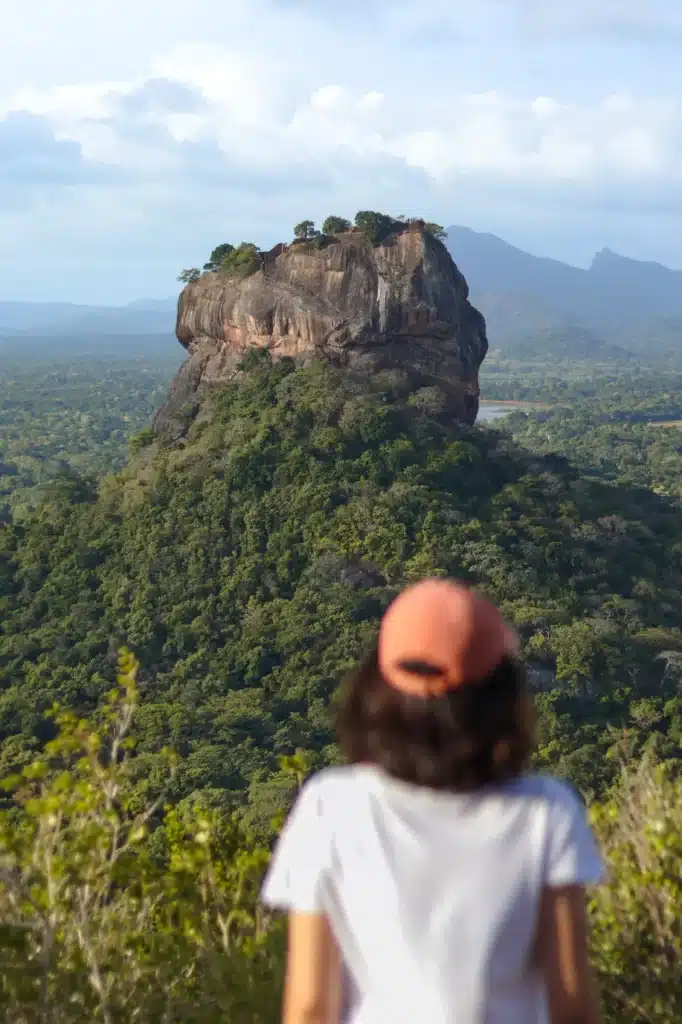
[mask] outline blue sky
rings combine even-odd
[[[0,51],[0,298],[115,302],[173,294],[180,269],[202,263],[215,243],[252,240],[264,247],[286,238],[299,219],[373,208],[491,231],[530,251],[585,265],[601,246],[682,269],[682,78],[677,68],[682,45],[682,3],[674,0],[343,0],[29,0],[4,10]]]

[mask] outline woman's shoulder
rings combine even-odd
[[[441,801],[450,797],[457,801],[462,799],[461,795],[440,792],[434,793],[394,780],[387,779],[381,771],[372,765],[359,764],[330,766],[316,772],[305,782],[301,796],[306,800],[314,801],[321,812],[326,805],[338,810],[348,802],[355,803],[360,795],[368,797],[385,795],[387,789],[393,795],[403,795],[407,798],[417,799],[428,796],[438,796]],[[537,774],[528,774],[506,784],[502,791],[504,795],[541,804],[557,813],[572,816],[584,812],[584,805],[580,796],[570,784],[553,776]],[[499,799],[500,790],[495,786],[492,790],[482,791],[478,796],[483,799],[490,798]],[[477,795],[469,794],[470,799]]]
[[[371,791],[371,781],[372,771],[370,766],[348,765],[325,767],[309,776],[302,786],[295,803],[301,815],[314,816],[319,822],[331,827],[346,821],[347,815],[354,816]]]
[[[416,791],[422,788],[392,779],[388,780],[381,770],[370,764],[355,764],[353,765],[336,765],[323,768],[312,774],[305,782],[304,788],[315,793],[373,788],[389,781],[398,787],[411,791]],[[542,774],[526,774],[504,785],[504,789],[509,793],[529,797],[535,797],[551,801],[572,803],[581,801],[577,792],[569,783],[556,777]]]
[[[507,788],[511,792],[523,797],[537,800],[572,813],[582,810],[584,806],[581,796],[568,782],[552,776],[539,774],[528,774],[509,784]]]
[[[311,793],[315,793],[318,797],[328,794],[338,795],[344,792],[356,791],[367,788],[376,772],[371,765],[334,765],[319,770],[307,778],[303,788]]]

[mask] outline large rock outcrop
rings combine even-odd
[[[407,374],[414,389],[437,384],[445,394],[452,417],[473,425],[478,411],[478,370],[488,348],[484,318],[468,301],[468,285],[443,244],[416,222],[375,245],[355,229],[319,249],[309,244],[280,245],[264,257],[261,269],[245,279],[232,279],[219,273],[207,273],[184,289],[178,304],[177,337],[190,354],[171,386],[168,399],[155,418],[156,433],[172,439],[183,435],[199,408],[202,394],[209,385],[231,378],[244,355],[252,348],[268,348],[273,358],[291,357],[301,366],[318,359],[369,374],[395,369]]]

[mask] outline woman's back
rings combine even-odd
[[[377,1024],[421,1021],[436,1024],[540,1024],[546,1020],[544,992],[534,955],[540,901],[544,888],[597,882],[601,873],[601,864],[579,802],[569,789],[550,778],[526,777],[470,795],[431,790],[398,781],[374,766],[356,765],[322,771],[306,785],[285,828],[264,889],[264,901],[279,908],[326,915],[336,938],[344,967],[345,1020],[352,1024]]]
[[[376,646],[348,682],[337,716],[338,736],[348,767],[323,770],[305,786],[280,837],[264,892],[266,903],[289,911],[289,944],[283,1020],[289,1024],[494,1024],[544,1024],[550,1012],[552,1024],[593,1024],[600,1019],[589,970],[584,885],[600,880],[601,865],[583,808],[568,788],[553,780],[526,776],[534,744],[532,699],[519,658],[521,640],[490,601],[458,582],[436,578],[410,586],[394,600],[381,620]]]

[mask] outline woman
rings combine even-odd
[[[525,774],[533,748],[533,709],[519,661],[519,640],[492,604],[462,584],[441,579],[424,581],[401,592],[381,622],[376,649],[352,679],[339,709],[339,737],[349,765],[323,770],[305,784],[278,841],[262,896],[267,905],[289,911],[289,947],[283,1018],[285,1024],[566,1024],[598,1024],[599,1014],[588,963],[585,886],[600,881],[603,868],[581,804],[569,788],[556,780]]]

